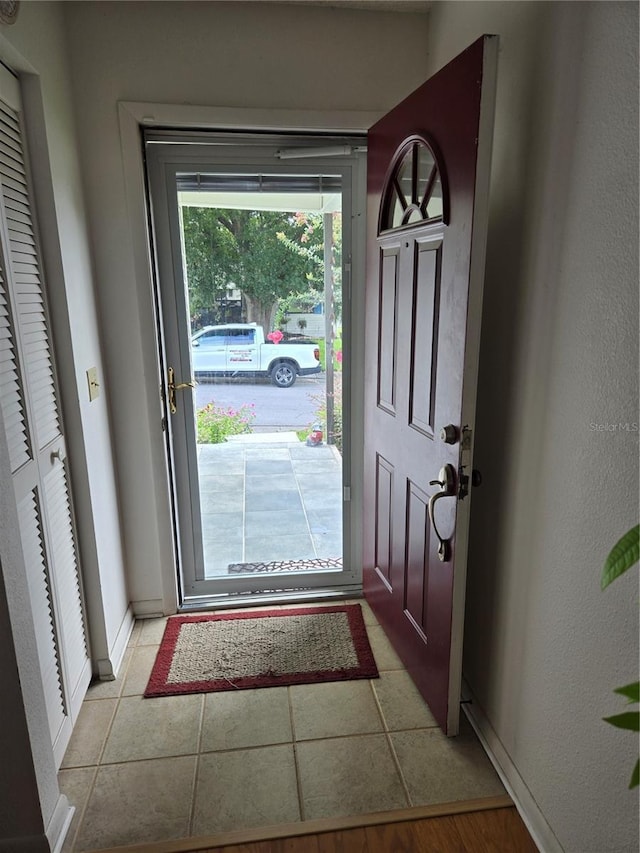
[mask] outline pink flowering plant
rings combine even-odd
[[[228,436],[251,432],[251,426],[255,418],[254,403],[244,404],[237,408],[217,406],[212,402],[196,411],[197,443],[202,444],[213,444],[225,442]]]

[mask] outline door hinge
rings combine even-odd
[[[346,502],[350,502],[351,498],[351,490],[350,486],[344,486],[343,489],[343,501]]]

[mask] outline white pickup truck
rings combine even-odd
[[[230,377],[253,376],[269,377],[275,386],[282,388],[291,387],[299,376],[313,375],[321,371],[318,346],[312,342],[288,342],[272,343],[266,342],[262,327],[252,324],[228,324],[215,326],[207,326],[192,335],[192,363],[195,376],[226,376]]]

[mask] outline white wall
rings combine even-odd
[[[591,424],[638,423],[638,5],[629,3],[435,3],[430,16],[429,66],[434,71],[484,31],[500,34],[501,45],[476,443],[476,462],[485,482],[474,494],[470,548],[464,673],[499,748],[505,752],[513,780],[543,813],[540,837],[573,853],[638,850],[637,795],[626,789],[637,754],[637,738],[604,724],[600,718],[624,709],[610,690],[637,677],[638,605],[637,569],[602,593],[599,587],[600,570],[610,546],[638,519],[638,432],[593,430]]]
[[[255,3],[137,3],[82,2],[65,4],[85,183],[95,253],[98,288],[110,390],[113,399],[118,470],[122,491],[131,598],[138,613],[154,613],[170,605],[160,579],[173,565],[163,460],[164,454],[152,306],[148,282],[137,281],[124,181],[117,104],[120,100],[224,107],[305,110],[385,110],[423,80],[425,64],[426,17],[413,15],[394,15]]]
[[[91,635],[92,655],[95,666],[108,675],[116,642],[126,620],[128,598],[126,589],[107,400],[104,394],[90,404],[85,369],[96,366],[100,382],[104,374],[94,292],[92,269],[77,152],[63,19],[57,3],[22,3],[16,24],[0,28],[0,58],[20,75],[45,266],[46,282],[52,319],[75,501]]]

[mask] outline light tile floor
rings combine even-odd
[[[59,774],[60,787],[77,810],[63,852],[76,853],[125,844],[166,840],[319,818],[361,814],[397,808],[504,794],[504,788],[469,725],[463,719],[460,736],[450,740],[441,733],[367,604],[361,600],[371,644],[380,672],[379,679],[148,699],[142,697],[166,622],[163,618],[136,623],[119,679],[91,685]]]

